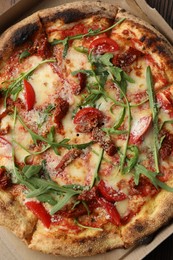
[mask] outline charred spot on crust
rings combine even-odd
[[[156,47],[159,53],[165,53],[165,49],[163,45],[157,45]]]
[[[58,19],[63,20],[66,24],[77,21],[86,17],[86,14],[78,10],[74,9],[69,9],[67,10],[66,10],[62,12],[58,12],[54,14],[54,15],[49,18],[49,17],[44,18],[43,21],[45,22],[49,21],[51,22]]]
[[[34,32],[36,32],[39,28],[38,24],[35,23],[35,24],[30,23],[16,30],[12,37],[12,41],[14,46],[18,46],[22,44],[27,40],[28,40],[30,36],[32,36]]]
[[[121,8],[120,13],[123,13],[128,12],[124,9],[122,9]]]
[[[140,39],[141,42],[144,42],[146,40],[146,36],[144,34]]]
[[[156,235],[153,234],[149,235],[145,237],[138,241],[138,245],[146,245],[150,244],[153,240],[155,236]]]
[[[145,226],[139,223],[137,223],[134,228],[135,228],[135,229],[138,233],[142,233],[145,229]]]

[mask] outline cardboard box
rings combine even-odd
[[[63,260],[70,259],[66,257],[45,255],[39,252],[36,252],[28,249],[24,243],[17,238],[9,231],[4,228],[0,228],[0,247],[1,251],[0,255],[0,259],[5,260],[32,260],[30,259],[39,260]],[[138,260],[143,258],[171,234],[173,229],[173,222],[171,224],[159,231],[153,240],[147,245],[143,245],[135,247],[128,249],[116,249],[106,254],[89,257],[76,258],[76,260],[116,260],[120,259],[129,260]],[[158,30],[164,34],[171,43],[173,43],[173,32],[169,25],[165,21],[155,9],[153,9],[146,4],[144,0],[105,0],[105,2],[115,3],[125,9],[147,21],[154,25]],[[37,10],[49,7],[51,7],[68,2],[75,2],[72,0],[50,0],[52,1],[45,0],[39,1],[41,0],[20,0],[17,4],[0,16],[1,26],[1,32],[10,25],[17,21],[18,21],[31,14]]]

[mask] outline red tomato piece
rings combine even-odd
[[[40,202],[33,201],[29,201],[24,204],[37,216],[37,218],[42,222],[46,228],[49,228],[51,223],[51,217],[49,213],[48,213],[44,207]]]
[[[134,212],[130,210],[128,214],[121,218],[121,221],[122,225],[126,225],[131,219],[134,215],[135,217],[135,212]]]
[[[170,92],[165,93],[161,92],[160,91],[157,95],[157,100],[160,106],[161,107],[165,110],[172,110],[173,108],[173,104],[171,103],[170,94],[171,96]]]
[[[95,53],[98,54],[103,54],[107,52],[114,52],[118,50],[119,48],[118,44],[112,39],[107,37],[100,37],[102,38],[98,38],[92,41],[89,47],[89,49],[94,50]]]
[[[98,185],[97,187],[102,196],[108,201],[110,202],[114,202],[121,201],[127,198],[127,197],[124,193],[120,192],[118,192],[111,187],[106,186],[105,182],[102,180],[101,180]]]
[[[114,225],[119,226],[121,225],[121,222],[119,213],[116,208],[115,205],[114,205],[111,203],[107,201],[103,198],[98,198],[98,201],[99,205],[103,207],[107,212],[110,218],[110,220]]]
[[[135,123],[132,127],[130,136],[130,140],[128,141],[132,144],[135,144],[140,141],[144,134],[146,133],[150,126],[152,121],[152,117],[150,116],[145,116],[141,118],[137,121]]]
[[[77,112],[74,118],[74,124],[77,124],[76,129],[78,131],[83,133],[84,132],[91,132],[92,129],[102,122],[103,116],[102,112],[99,110],[95,108],[91,107],[87,107],[82,109]]]
[[[35,92],[31,84],[30,84],[25,78],[23,82],[24,82],[25,95],[26,105],[27,111],[31,111],[29,110],[33,109],[33,107],[35,103],[36,99],[35,94]]]

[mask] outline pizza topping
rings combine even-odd
[[[106,201],[105,199],[100,197],[99,199],[98,197],[98,202],[100,206],[104,208],[107,212],[110,218],[110,220],[114,225],[119,226],[121,225],[121,221],[120,216],[115,206],[116,205],[114,205],[110,202]]]
[[[77,149],[73,149],[71,150],[64,155],[59,163],[56,167],[55,169],[57,170],[57,174],[64,170],[66,166],[67,166],[77,158],[81,155],[82,151]]]
[[[173,134],[170,134],[168,131],[162,130],[161,134],[163,137],[163,139],[160,150],[159,149],[159,153],[160,155],[163,160],[169,156],[170,156],[173,150]]]
[[[113,156],[117,151],[117,149],[115,145],[111,139],[110,138],[110,137],[105,134],[102,130],[97,127],[95,127],[92,132],[92,137],[93,141],[98,142],[102,148],[106,151],[109,156]]]
[[[127,51],[122,54],[119,54],[113,58],[113,64],[117,66],[117,67],[124,68],[130,65],[140,57],[144,56],[142,55],[144,54],[140,51],[134,48],[130,47]]]
[[[19,115],[17,117],[20,122],[24,128],[28,131],[32,138],[35,144],[39,143],[41,141],[45,146],[42,151],[40,151],[37,153],[35,154],[40,154],[51,148],[54,150],[55,154],[59,155],[58,148],[63,147],[69,150],[73,148],[82,149],[84,149],[89,146],[93,143],[92,141],[87,143],[79,144],[69,144],[70,139],[64,139],[59,142],[56,142],[55,139],[55,129],[53,125],[47,135],[47,137],[42,137],[44,136],[39,135],[34,132],[29,128],[27,126],[23,121]],[[28,149],[25,148],[18,143],[14,140],[20,146],[31,154]]]
[[[0,170],[0,188],[4,190],[8,187],[10,186],[11,182],[10,178],[8,177],[7,172],[5,168],[1,167]]]
[[[56,107],[54,111],[54,122],[59,125],[61,121],[67,113],[69,108],[69,103],[65,100],[60,97],[59,96],[56,100]]]
[[[154,136],[154,156],[156,171],[158,174],[159,170],[159,165],[158,154],[160,143],[159,145],[159,140],[158,136],[159,134],[158,117],[158,106],[156,100],[156,96],[155,96],[153,80],[152,75],[151,68],[149,67],[147,67],[146,76],[148,89],[149,101],[150,107],[152,111],[153,128]]]
[[[134,144],[135,144],[141,141],[141,139],[147,131],[149,128],[151,124],[152,118],[151,116],[145,116],[141,118],[137,121],[134,122],[136,123],[132,125],[130,136],[129,143]]]
[[[159,106],[160,107],[167,111],[173,110],[173,102],[171,98],[171,93],[169,91],[165,91],[163,92],[159,92],[157,95],[157,99]]]
[[[20,54],[19,58],[21,62],[22,59],[24,59],[32,54],[27,50],[25,50]]]
[[[86,83],[87,77],[85,73],[79,72],[80,73],[76,73],[78,74],[76,75],[79,81],[79,85],[78,83],[77,87],[75,87],[73,91],[75,95],[79,95],[84,88],[86,87]]]
[[[121,201],[127,198],[127,197],[124,193],[120,192],[119,192],[115,190],[111,187],[108,187],[104,181],[102,180],[98,183],[97,187],[102,196],[108,201],[110,202],[114,202]]]
[[[93,42],[92,41],[89,47],[89,49],[95,53],[96,54],[103,54],[107,52],[116,52],[119,48],[118,44],[112,39],[107,37],[96,38]]]
[[[153,196],[159,192],[158,188],[157,190],[156,187],[145,177],[141,177],[138,185],[135,185],[135,183],[133,179],[130,179],[129,184],[130,185],[129,192],[130,195],[139,195],[139,193],[142,197],[149,196]]]
[[[36,215],[38,219],[40,219],[42,223],[43,223],[46,228],[49,228],[51,223],[51,218],[50,214],[46,211],[45,207],[39,202],[33,201],[28,201],[26,202],[25,203],[25,204],[28,208],[29,209]]]
[[[35,97],[35,93],[33,88],[31,84],[25,79],[23,80],[24,84],[25,93],[26,105],[27,111],[31,111],[29,110],[33,109],[36,99]]]
[[[101,111],[95,108],[91,107],[85,107],[87,108],[83,108],[77,112],[74,118],[74,124],[76,124],[76,131],[84,133],[91,132],[93,128],[94,128],[99,125],[101,125],[103,119],[103,115]]]

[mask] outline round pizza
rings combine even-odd
[[[77,256],[89,256],[122,247],[131,247],[144,240],[173,218],[173,72],[173,49],[164,37],[150,25],[115,5],[98,2],[78,2],[40,11],[21,21],[6,31],[0,38],[0,225],[8,228],[27,244],[29,248],[56,255]]]

